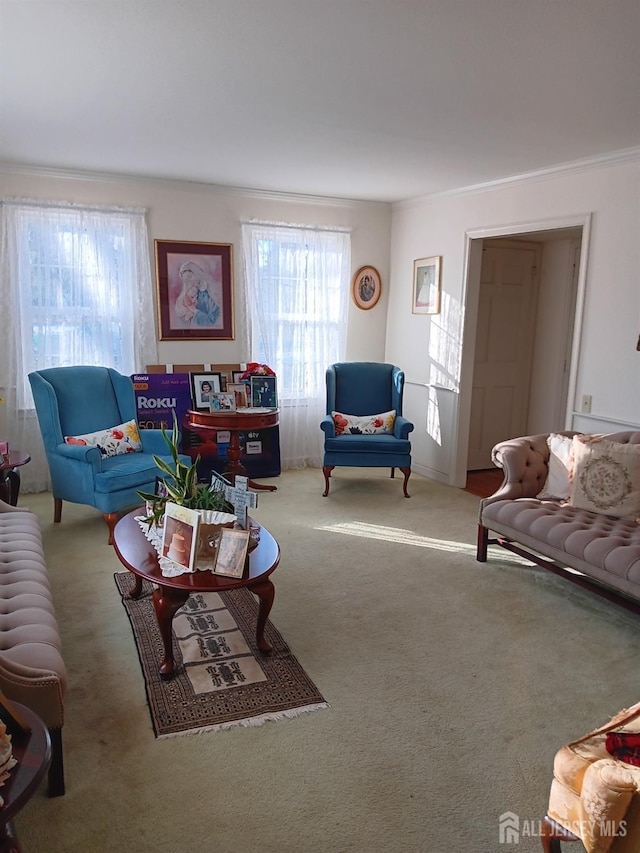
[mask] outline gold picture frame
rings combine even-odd
[[[352,285],[352,296],[353,300],[358,307],[363,310],[368,310],[374,307],[377,303],[381,294],[381,281],[379,272],[374,267],[366,265],[358,269],[353,278]]]
[[[417,314],[431,315],[440,313],[441,293],[441,256],[433,256],[414,260],[412,306],[412,313]]]

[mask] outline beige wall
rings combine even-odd
[[[504,228],[504,232],[537,228],[546,222],[589,218],[591,225],[586,268],[582,330],[576,362],[574,409],[583,394],[592,395],[592,418],[571,417],[569,425],[590,431],[607,431],[610,425],[640,424],[640,353],[635,349],[640,327],[640,163],[636,160],[588,168],[544,179],[508,183],[485,190],[432,197],[395,205],[392,218],[391,287],[387,325],[385,358],[404,367],[409,383],[405,399],[405,414],[417,425],[412,437],[414,470],[453,485],[464,485],[473,340],[473,294],[467,292],[468,234]],[[434,255],[442,255],[442,313],[432,317],[411,314],[411,298],[413,259]],[[433,387],[434,375],[448,385],[448,390]]]

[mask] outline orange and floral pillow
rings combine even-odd
[[[135,452],[142,452],[142,445],[136,420],[132,420],[109,429],[77,436],[64,436],[65,443],[73,445],[96,446],[100,451],[102,456],[106,457]]]
[[[396,410],[392,410],[387,412],[379,414],[363,416],[357,416],[333,411],[332,416],[334,423],[336,432],[336,436],[354,434],[370,435],[371,434],[388,434],[393,433],[396,415]]]

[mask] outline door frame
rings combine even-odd
[[[465,248],[462,303],[464,314],[458,405],[454,424],[455,442],[455,461],[450,472],[450,485],[461,488],[466,484],[473,378],[483,242],[486,238],[501,237],[521,238],[530,233],[580,227],[582,234],[568,383],[564,429],[571,429],[577,376],[586,285],[587,265],[592,214],[586,213],[520,223],[470,229],[465,232]]]

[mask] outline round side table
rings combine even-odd
[[[13,818],[31,798],[46,775],[51,759],[51,743],[48,729],[36,714],[22,704],[12,703],[30,730],[26,732],[7,724],[7,728],[12,737],[13,757],[19,762],[11,769],[9,778],[0,789],[4,804],[0,809],[0,853],[20,853],[21,849],[13,824]]]
[[[18,450],[12,451],[5,457],[0,457],[0,499],[13,506],[17,505],[20,487],[20,475],[17,469],[21,466],[27,464],[31,459],[30,455]]]

